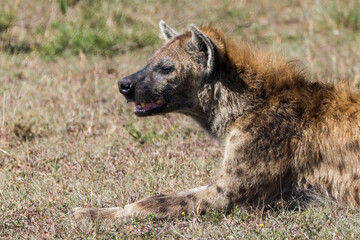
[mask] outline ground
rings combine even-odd
[[[207,238],[322,239],[357,239],[360,235],[360,215],[358,211],[343,209],[329,204],[292,209],[280,200],[274,208],[259,210],[238,208],[229,214],[214,212],[201,217],[184,216],[181,220],[155,221],[151,215],[147,221],[131,223],[76,221],[67,213],[74,207],[82,206],[97,207],[121,206],[151,195],[182,190],[207,184],[213,179],[222,156],[221,145],[206,135],[191,119],[176,114],[138,119],[132,114],[133,109],[118,92],[116,83],[118,79],[145,66],[147,57],[163,43],[157,23],[162,19],[179,32],[187,30],[190,23],[198,25],[204,22],[218,23],[232,38],[248,41],[271,52],[283,54],[290,61],[299,60],[299,67],[311,78],[320,78],[328,82],[344,80],[360,85],[360,2],[355,0],[309,1],[292,0],[268,1],[212,1],[208,0],[186,1],[54,0],[4,0],[0,5],[0,238],[120,239],[125,238]]]

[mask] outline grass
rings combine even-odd
[[[349,29],[353,31],[360,31],[360,1],[356,1],[338,2],[333,0],[327,5],[319,6],[320,11],[319,12],[322,19],[322,23],[329,28],[345,28]]]
[[[66,54],[68,52],[72,55],[77,55],[81,52],[87,55],[91,54],[111,56],[147,46],[151,46],[157,43],[159,39],[156,32],[151,28],[146,28],[132,21],[130,17],[126,15],[122,8],[108,13],[103,5],[100,1],[93,1],[87,2],[83,1],[78,3],[80,5],[80,18],[75,18],[72,22],[65,19],[53,22],[49,29],[49,39],[45,44],[39,47],[40,54],[46,58],[52,58]],[[61,1],[60,8],[65,15],[67,11],[66,1]]]
[[[116,84],[118,79],[146,65],[146,59],[162,42],[157,26],[158,20],[163,19],[180,32],[187,29],[190,23],[200,24],[205,21],[217,22],[235,39],[249,41],[272,52],[283,53],[289,60],[298,59],[309,76],[318,76],[327,81],[346,79],[360,84],[360,54],[357,1],[324,1],[264,1],[257,3],[250,1],[140,1],[120,0],[98,1],[92,0],[54,1],[38,0],[18,1],[4,0],[0,4],[0,238],[120,239],[125,238],[214,238],[235,239],[240,238],[261,239],[357,239],[360,235],[359,212],[328,205],[291,210],[286,205],[266,210],[237,208],[229,214],[214,212],[198,218],[187,216],[179,220],[155,221],[150,216],[147,221],[130,223],[75,221],[68,214],[69,210],[78,206],[101,207],[121,206],[151,195],[181,190],[207,184],[213,179],[222,156],[222,146],[210,138],[188,118],[174,114],[139,119],[132,114],[132,109],[118,92]]]

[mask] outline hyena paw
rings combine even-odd
[[[120,219],[124,218],[124,209],[120,207],[108,208],[83,208],[79,207],[72,209],[71,212],[70,212],[75,219],[90,218],[93,220],[100,219]]]

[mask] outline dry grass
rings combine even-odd
[[[126,204],[150,195],[181,190],[209,183],[216,173],[216,167],[221,160],[221,146],[202,132],[191,120],[177,114],[139,119],[132,114],[132,109],[118,93],[116,83],[118,79],[142,67],[150,53],[159,46],[157,22],[163,18],[178,31],[185,30],[190,23],[198,24],[209,21],[220,24],[233,38],[249,41],[272,52],[281,52],[290,59],[300,59],[305,70],[312,77],[319,76],[326,81],[342,78],[360,82],[360,21],[359,2],[349,0],[345,5],[342,0],[324,1],[264,1],[255,4],[251,1],[213,1],[209,0],[191,1],[94,1],[70,1],[64,16],[57,1],[34,0],[20,1],[4,0],[0,5],[0,238],[120,239],[125,238],[203,238],[326,239],[357,239],[360,235],[360,212],[337,208],[330,205],[291,210],[281,204],[277,210],[257,210],[235,209],[230,215],[214,212],[200,218],[185,217],[179,220],[153,221],[150,215],[148,221],[131,223],[75,221],[68,215],[70,209],[77,206],[107,207]],[[59,24],[69,29],[64,32],[59,31]],[[85,44],[93,40],[91,47]],[[74,33],[81,30],[83,35]]]

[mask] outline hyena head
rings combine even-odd
[[[185,113],[190,112],[199,107],[199,101],[197,95],[198,90],[206,79],[210,76],[214,69],[215,55],[215,47],[210,38],[193,25],[189,26],[191,31],[182,35],[179,35],[162,20],[159,24],[166,42],[153,56],[149,58],[146,66],[139,71],[122,79],[117,83],[120,91],[126,98],[128,102],[135,102],[135,114],[139,116],[144,116],[174,112],[180,112]]]

